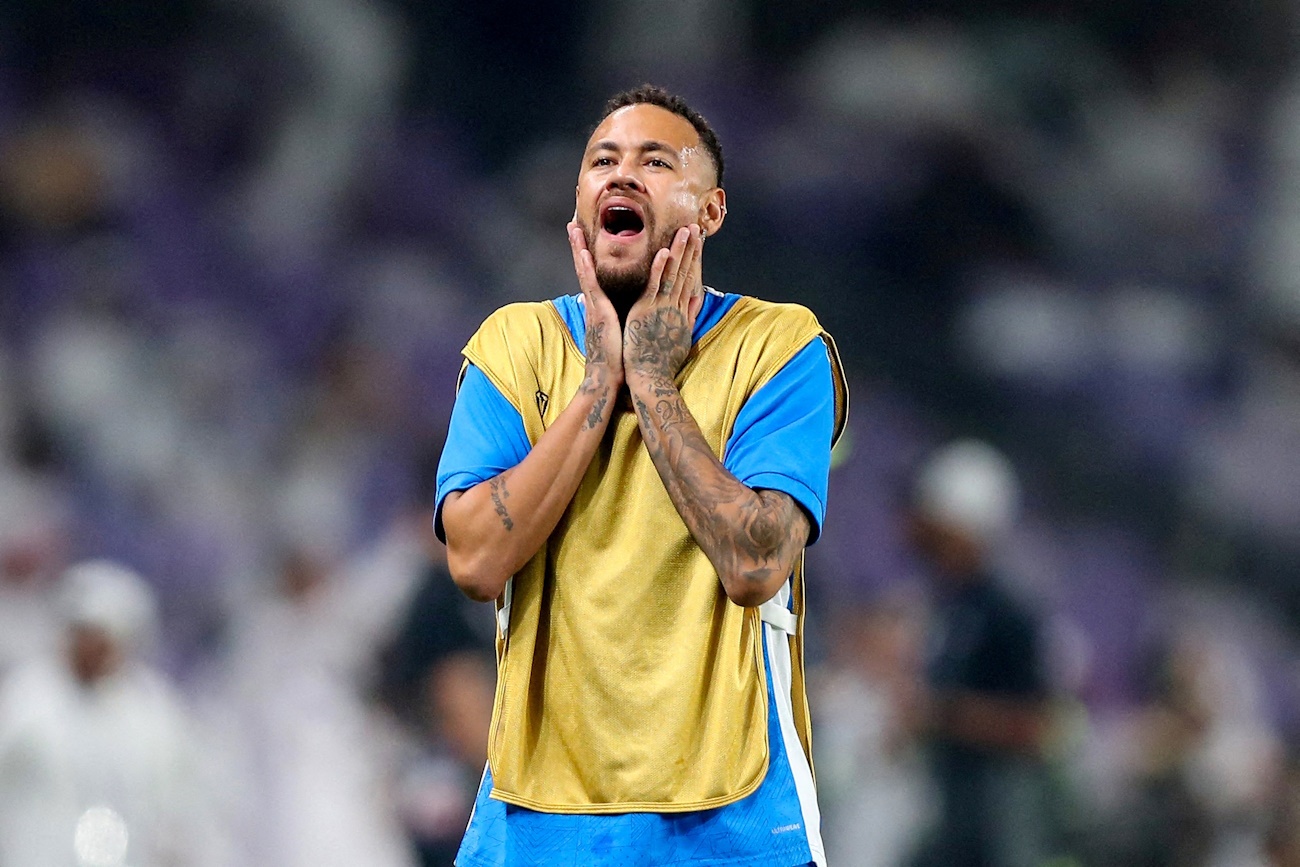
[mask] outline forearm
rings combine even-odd
[[[449,569],[458,586],[470,597],[484,602],[500,595],[508,579],[535,555],[554,529],[574,495],[607,428],[618,385],[616,379],[600,369],[591,369],[569,404],[518,465],[459,494],[450,494],[444,504],[442,518],[447,541]]]
[[[739,605],[752,606],[768,601],[788,578],[809,534],[808,519],[790,497],[780,492],[750,489],[729,472],[714,454],[673,382],[664,376],[629,376],[629,385],[644,443],[678,513],[717,571],[727,596]]]

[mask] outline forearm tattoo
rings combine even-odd
[[[503,476],[498,476],[489,480],[489,491],[495,512],[500,518],[505,529],[510,532],[515,525],[504,503],[510,496]]]
[[[579,395],[593,397],[593,402],[590,410],[583,423],[581,430],[586,431],[598,427],[604,419],[605,409],[609,403],[610,395],[612,390],[608,381],[608,372],[604,366],[589,364],[586,375],[578,390]]]
[[[671,380],[659,380],[650,385],[653,407],[639,395],[633,398],[645,444],[672,500],[691,532],[721,574],[733,574],[749,582],[764,583],[778,575],[785,578],[807,539],[807,522],[790,495],[775,491],[750,489],[733,476],[717,459]]]
[[[603,419],[604,410],[608,402],[608,393],[595,401],[590,412],[587,417],[584,424],[583,430],[590,430],[595,428],[600,424]]]
[[[594,402],[582,426],[581,431],[592,430],[600,425],[604,419],[604,412],[609,400],[611,390],[608,378],[609,353],[604,335],[607,329],[607,323],[602,322],[592,323],[588,322],[585,340],[585,353],[587,361],[586,375],[578,390],[579,395],[596,396]]]

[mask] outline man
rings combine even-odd
[[[393,756],[387,723],[366,698],[370,671],[398,615],[411,598],[424,556],[420,537],[404,515],[370,547],[349,559],[307,526],[286,533],[284,552],[275,575],[275,591],[242,610],[234,623],[222,684],[210,709],[215,725],[228,736],[222,744],[227,762],[245,791],[232,808],[248,864],[282,867],[335,867],[364,864],[368,867],[413,867],[414,860],[388,800],[387,779]]]
[[[27,867],[70,867],[87,864],[193,867],[220,862],[221,841],[206,805],[201,760],[189,716],[170,684],[142,658],[142,651],[156,627],[156,602],[148,585],[136,573],[109,561],[95,560],[74,565],[63,578],[59,598],[65,640],[59,652],[33,659],[14,670],[0,689],[0,864]]]
[[[1015,521],[1019,487],[1008,459],[984,442],[965,440],[946,445],[928,458],[917,475],[911,514],[911,537],[936,581],[936,611],[930,663],[929,753],[939,802],[939,816],[916,867],[1032,867],[1048,857],[1044,751],[1049,732],[1048,692],[1038,619],[998,583],[989,571],[990,554]]]
[[[487,769],[457,863],[464,867],[506,864],[739,864],[783,867],[824,862],[808,751],[809,737],[802,667],[802,551],[821,529],[832,441],[844,424],[845,392],[834,347],[807,309],[716,292],[701,283],[702,244],[722,228],[726,214],[721,147],[704,118],[662,89],[646,86],[611,99],[584,152],[569,235],[581,295],[503,308],[487,320],[465,348],[466,363],[438,476],[437,532],[446,538],[450,571],[460,588],[474,599],[497,601],[498,678]]]

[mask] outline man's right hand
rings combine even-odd
[[[616,310],[596,280],[594,262],[576,221],[568,226],[576,270],[583,293],[586,312],[586,375],[577,392],[517,465],[462,492],[448,494],[441,510],[448,549],[448,566],[457,585],[472,599],[483,601],[498,598],[509,580],[542,548],[567,509],[608,427],[619,388],[623,387],[622,332]]]
[[[600,288],[595,271],[594,260],[587,246],[583,230],[574,220],[567,227],[576,272],[583,295],[586,320],[585,356],[587,360],[586,377],[582,388],[596,390],[608,387],[615,394],[624,382],[622,331],[616,310],[605,292]]]

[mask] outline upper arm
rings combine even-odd
[[[492,478],[519,464],[527,455],[531,448],[520,414],[477,367],[469,365],[462,380],[453,410],[446,441],[438,464],[434,527],[439,539],[446,541],[442,521],[443,509],[451,496]]]
[[[792,499],[808,524],[808,545],[817,540],[825,513],[832,437],[835,423],[835,387],[826,345],[819,337],[808,344],[750,398],[739,413],[725,449],[724,466],[744,484],[752,488],[778,491]]]

